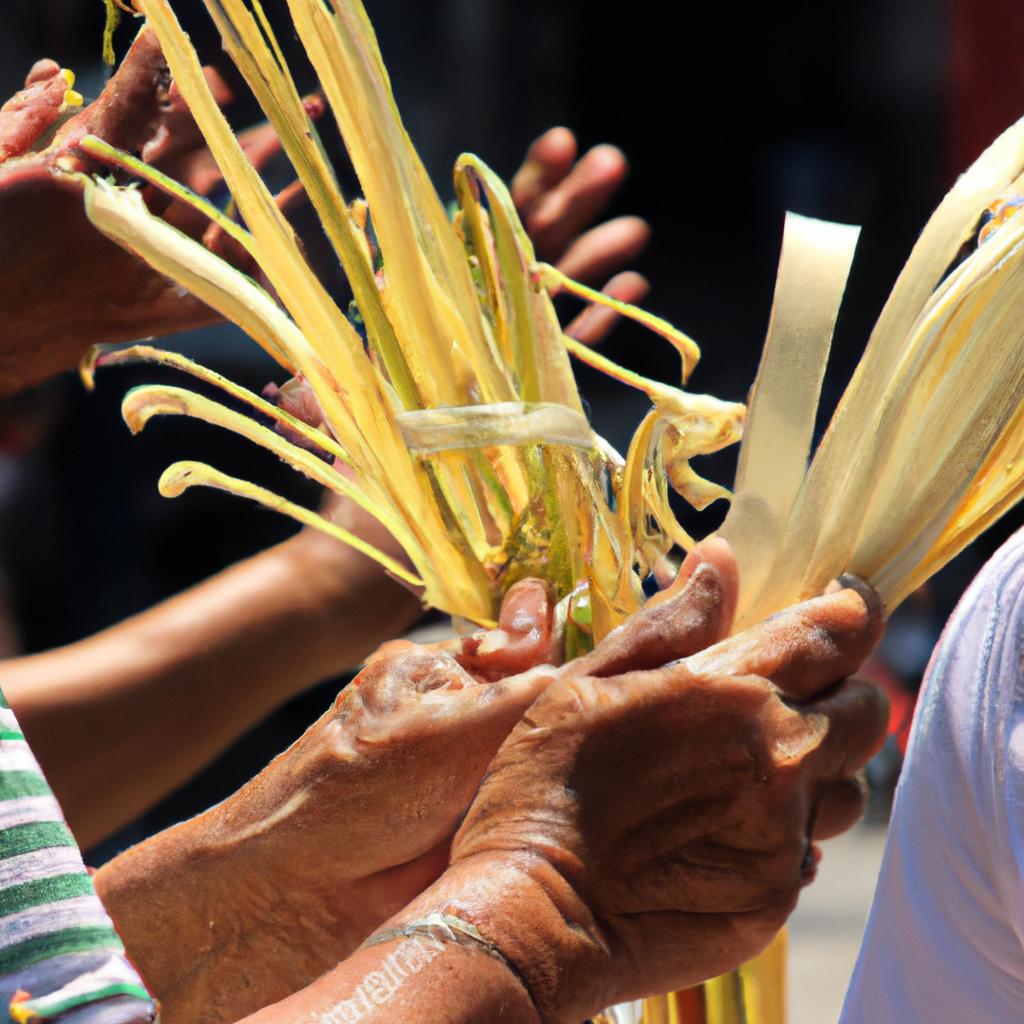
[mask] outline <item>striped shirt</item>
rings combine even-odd
[[[0,692],[0,1006],[7,1012],[4,1019],[15,1024],[58,1019],[69,1024],[140,1024],[153,1019],[154,1006],[139,977],[125,957],[123,945],[96,894],[77,845],[5,698]]]

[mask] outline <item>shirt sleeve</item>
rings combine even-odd
[[[929,1024],[940,1021],[969,1021],[973,1024],[1000,1024],[1019,1019],[1024,1000],[1024,959],[1021,955],[1024,915],[1024,691],[1021,681],[1021,654],[1024,649],[1024,531],[1020,531],[992,558],[963,597],[933,655],[922,690],[899,783],[874,902],[840,1024]]]
[[[74,838],[5,698],[0,692],[0,1005],[6,1012],[6,1020],[20,1024],[57,1020],[67,1024],[142,1024],[155,1018],[155,1006],[137,973],[126,958],[124,948],[95,891]]]

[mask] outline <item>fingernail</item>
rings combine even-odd
[[[821,852],[819,847],[813,843],[809,843],[807,850],[801,863],[800,872],[800,880],[802,886],[806,886],[812,883],[816,877],[817,871],[821,858]]]
[[[326,99],[318,93],[313,93],[303,98],[302,103],[307,114],[311,119],[316,120],[323,116],[326,110]]]
[[[837,581],[841,589],[851,589],[860,595],[870,613],[874,613],[881,610],[880,601],[877,591],[863,578],[851,573],[843,573]]]

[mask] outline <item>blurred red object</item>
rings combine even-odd
[[[905,755],[917,699],[917,695],[909,691],[896,674],[888,668],[882,660],[873,656],[862,667],[858,674],[866,677],[883,688],[890,700],[889,734],[895,736],[900,752]]]
[[[1024,63],[1020,58],[1021,44],[1024,39],[1024,5],[1016,0],[952,0],[950,27],[951,63],[950,99],[950,155],[953,174],[959,174],[1000,133],[1024,114]]]

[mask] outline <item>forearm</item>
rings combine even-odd
[[[231,1024],[242,1019],[257,1024],[319,1020],[331,1024],[354,1020],[388,1023],[442,1020],[457,1024],[486,1020],[522,1024],[574,1024],[601,1005],[599,976],[607,969],[606,953],[564,881],[548,871],[536,873],[504,858],[454,866],[379,931],[371,945],[356,949],[368,934],[367,920],[381,921],[366,904],[373,887],[362,880],[336,875],[325,861],[322,885],[314,887],[273,854],[263,821],[242,830],[240,819],[249,813],[238,797],[208,813],[149,839],[104,866],[95,877],[96,888],[119,929],[129,955],[160,1004],[163,1024]],[[336,858],[341,863],[347,844],[342,838]]]
[[[463,862],[455,865],[342,964],[298,993],[244,1020],[244,1024],[345,1024],[360,1020],[375,1024],[478,1024],[481,1020],[508,1024],[575,1024],[600,1008],[609,970],[608,952],[588,911],[559,873],[536,857],[512,855]]]
[[[379,1024],[476,1024],[483,1021],[499,1024],[540,1024],[540,1018],[523,986],[507,966],[478,949],[425,936],[410,936],[360,950],[344,963],[303,990],[244,1019],[244,1024],[346,1024],[357,1021]]]
[[[260,823],[254,823],[250,835],[226,839],[213,811],[150,838],[102,867],[94,877],[97,892],[114,921],[132,961],[161,1005],[164,1024],[228,1024],[300,989],[344,959],[367,935],[358,913],[349,918],[348,907],[357,905],[351,886],[333,879],[318,889],[292,884],[286,867],[260,856]]]
[[[227,570],[212,579],[98,635],[57,650],[7,662],[2,669],[3,685],[81,844],[90,846],[173,790],[277,706],[310,685],[357,664],[382,641],[404,630],[418,616],[419,603],[366,559],[323,538],[304,534]]]

